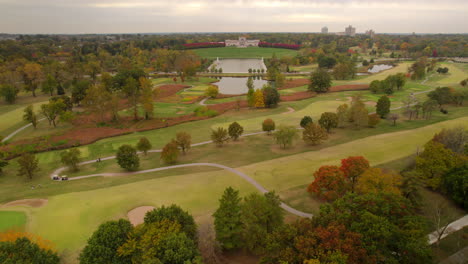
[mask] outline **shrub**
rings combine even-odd
[[[265,99],[265,106],[268,108],[272,108],[277,106],[279,101],[280,101],[280,96],[277,89],[271,87],[271,86],[268,85],[263,87],[263,92]]]
[[[374,127],[380,122],[380,118],[378,114],[374,113],[374,114],[369,115],[368,121],[369,127]]]
[[[211,138],[214,143],[219,147],[221,147],[225,142],[229,140],[228,132],[225,128],[219,127],[215,130],[212,130]]]
[[[271,119],[267,119],[263,121],[262,126],[262,130],[266,132],[268,133],[266,134],[271,134],[271,131],[275,130],[275,122]]]
[[[300,125],[303,129],[304,128],[310,123],[313,123],[313,121],[311,117],[309,116],[305,116],[301,119],[300,124]]]
[[[241,136],[243,132],[243,128],[239,123],[235,122],[234,122],[229,126],[228,131],[228,133],[230,137],[234,139],[235,142],[240,136]]]
[[[136,149],[144,153],[144,155],[147,155],[148,149],[149,151],[152,147],[151,143],[149,141],[146,137],[142,137],[137,144]]]
[[[189,133],[185,132],[179,132],[176,134],[176,138],[175,140],[182,151],[185,154],[187,150],[191,148],[191,136]]]
[[[324,140],[328,139],[328,135],[325,129],[321,126],[313,123],[309,123],[309,124],[305,126],[305,128],[303,132],[303,140],[308,144],[313,145],[317,145],[321,143]]]
[[[198,117],[213,117],[219,114],[218,113],[216,110],[214,110],[210,109],[206,106],[198,106],[194,111],[195,115]]]
[[[298,137],[298,133],[297,129],[293,126],[289,126],[281,125],[278,129],[274,134],[274,138],[275,138],[277,143],[283,148],[285,148],[292,145],[293,141]]]
[[[319,122],[320,125],[326,129],[328,133],[330,132],[331,128],[336,128],[338,124],[338,116],[336,113],[330,112],[323,112],[321,116],[318,122]]]
[[[167,144],[166,144],[162,150],[160,159],[161,158],[166,164],[172,164],[176,163],[180,153],[177,142],[174,140],[170,140],[172,141]]]
[[[219,89],[218,87],[214,85],[210,85],[207,89],[206,88],[205,95],[210,98],[215,98],[217,97],[219,93]]]
[[[130,145],[123,145],[118,149],[117,153],[116,158],[117,156],[117,162],[121,167],[130,171],[134,171],[138,169],[140,164],[139,163],[139,157],[138,157],[136,149]]]

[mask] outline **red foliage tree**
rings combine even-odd
[[[334,200],[340,197],[345,194],[347,185],[346,180],[344,174],[339,167],[335,166],[321,166],[314,174],[315,180],[308,186],[307,191],[315,193],[319,197],[329,201]]]
[[[368,160],[361,156],[352,156],[341,160],[341,165],[340,169],[344,174],[344,175],[348,180],[350,183],[351,191],[354,192],[354,187],[358,177],[365,171],[370,167]]]

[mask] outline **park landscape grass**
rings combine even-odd
[[[193,51],[198,55],[203,58],[210,58],[212,59],[221,58],[271,58],[275,54],[279,58],[286,56],[291,57],[295,56],[298,52],[295,50],[276,48],[246,47],[248,48],[226,47],[219,47],[217,48],[210,48],[194,49]]]
[[[27,219],[25,213],[17,211],[0,211],[0,232],[8,230],[21,230],[23,229]]]
[[[0,219],[5,211],[16,212],[25,211],[28,216],[27,230],[51,240],[70,263],[75,262],[79,250],[96,227],[103,221],[125,217],[128,211],[142,205],[160,206],[175,203],[192,213],[198,221],[209,218],[218,203],[217,199],[228,185],[241,190],[242,195],[256,190],[238,176],[221,170],[204,167],[189,168],[112,178],[99,177],[68,182],[51,182],[48,175],[60,164],[58,150],[37,154],[42,168],[39,177],[30,182],[18,177],[0,177],[0,203],[22,198],[48,198],[48,204],[40,208],[26,208],[22,207],[0,208]],[[350,130],[336,130],[329,140],[318,147],[307,147],[299,140],[293,148],[283,151],[275,145],[271,137],[264,135],[253,136],[220,148],[210,145],[193,148],[189,154],[181,158],[181,163],[212,162],[234,167],[250,176],[267,188],[278,192],[283,201],[300,210],[316,213],[322,202],[306,193],[305,188],[313,179],[313,171],[322,165],[338,164],[340,159],[352,155],[362,155],[369,159],[372,166],[384,165],[410,157],[429,139],[442,128],[468,123],[467,107],[450,107],[448,116],[436,112],[432,120],[402,121],[395,127],[384,121],[375,129]],[[84,160],[113,155],[121,144],[135,144],[142,135],[148,137],[155,148],[160,148],[172,138],[178,130],[192,133],[193,142],[200,142],[209,139],[210,130],[219,126],[226,127],[235,120],[244,126],[245,132],[259,131],[261,122],[266,118],[272,118],[279,124],[297,125],[304,115],[311,115],[315,121],[321,112],[335,110],[338,105],[349,101],[350,96],[360,94],[367,102],[374,102],[381,96],[366,91],[331,93],[300,101],[283,103],[276,109],[232,111],[214,118],[151,131],[141,132],[102,140],[80,148]],[[445,81],[451,83],[459,76],[430,76],[427,83],[423,85],[418,82],[408,82],[403,91],[395,93],[391,98],[394,106],[412,92],[432,89]],[[122,171],[113,160],[84,166],[80,172],[69,176],[82,175],[101,172],[118,172]],[[160,114],[174,115],[181,111],[189,112],[194,105],[187,105],[185,109],[177,108],[177,104],[155,103]],[[142,169],[163,166],[159,160],[159,154],[151,154],[142,158]],[[381,79],[393,73],[389,70],[358,80],[370,83],[369,77]],[[14,161],[6,169],[6,175],[15,175],[16,165]],[[155,85],[173,82],[171,78],[154,79]],[[193,87],[193,91],[202,91],[204,79]],[[284,114],[289,106],[296,110],[292,113]],[[30,185],[39,184],[40,188],[31,189]]]

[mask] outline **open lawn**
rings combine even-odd
[[[226,47],[222,47],[218,48],[210,48],[194,49],[193,51],[201,57],[206,58],[240,58],[271,58],[275,53],[278,58],[280,58],[284,56],[288,56],[292,57],[296,55],[298,51],[288,49],[272,48],[248,47],[249,48]]]
[[[429,82],[433,83],[447,86],[448,85],[456,85],[460,83],[460,81],[464,80],[464,79],[468,78],[468,73],[463,71],[459,66],[454,63],[440,63],[434,68],[436,69],[440,67],[447,67],[449,70],[447,74],[440,74],[436,72],[431,76],[433,77],[429,79]]]
[[[16,211],[1,211],[0,209],[0,232],[12,229],[18,230],[22,230],[23,229],[27,219],[25,213]]]
[[[57,244],[58,248],[68,254],[80,248],[99,223],[106,220],[124,217],[129,210],[135,207],[145,205],[159,206],[163,204],[177,203],[196,216],[200,216],[212,213],[217,204],[217,200],[225,187],[230,185],[241,190],[243,194],[254,190],[251,186],[235,175],[222,171],[217,170],[200,173],[192,173],[167,177],[161,177],[165,172],[149,173],[143,177],[154,177],[153,179],[87,191],[68,193],[49,197],[49,201],[47,205],[31,213],[31,219],[30,230]],[[278,191],[281,197],[289,198],[293,206],[304,204],[304,199],[310,199],[308,194],[299,190],[313,180],[312,174],[315,169],[324,164],[338,164],[340,159],[352,155],[362,155],[369,159],[374,167],[392,160],[401,158],[412,154],[438,131],[442,128],[464,123],[468,125],[468,116],[457,119],[405,131],[384,134],[368,137],[318,150],[306,152],[239,167],[238,169],[244,172],[269,189]],[[108,181],[108,179],[97,178],[93,179],[78,180],[88,185],[100,181]],[[320,203],[316,202],[314,208],[309,207],[312,212],[316,212]],[[66,225],[50,225],[58,219]],[[61,182],[55,184],[65,186],[76,182]],[[227,146],[219,151],[227,151],[232,146]],[[137,178],[144,175],[125,176]],[[116,177],[117,180],[126,177]],[[212,162],[216,162],[214,155]]]
[[[305,72],[311,72],[317,69],[318,68],[318,64],[314,63],[316,64],[303,65],[299,66],[290,66],[290,70],[292,71]]]

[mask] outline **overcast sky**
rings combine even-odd
[[[156,0],[0,0],[0,33],[146,33],[169,32],[318,32],[324,26],[328,26],[330,32],[343,31],[348,24],[354,25],[359,33],[369,29],[373,29],[379,33],[468,33],[468,0],[305,0]]]

